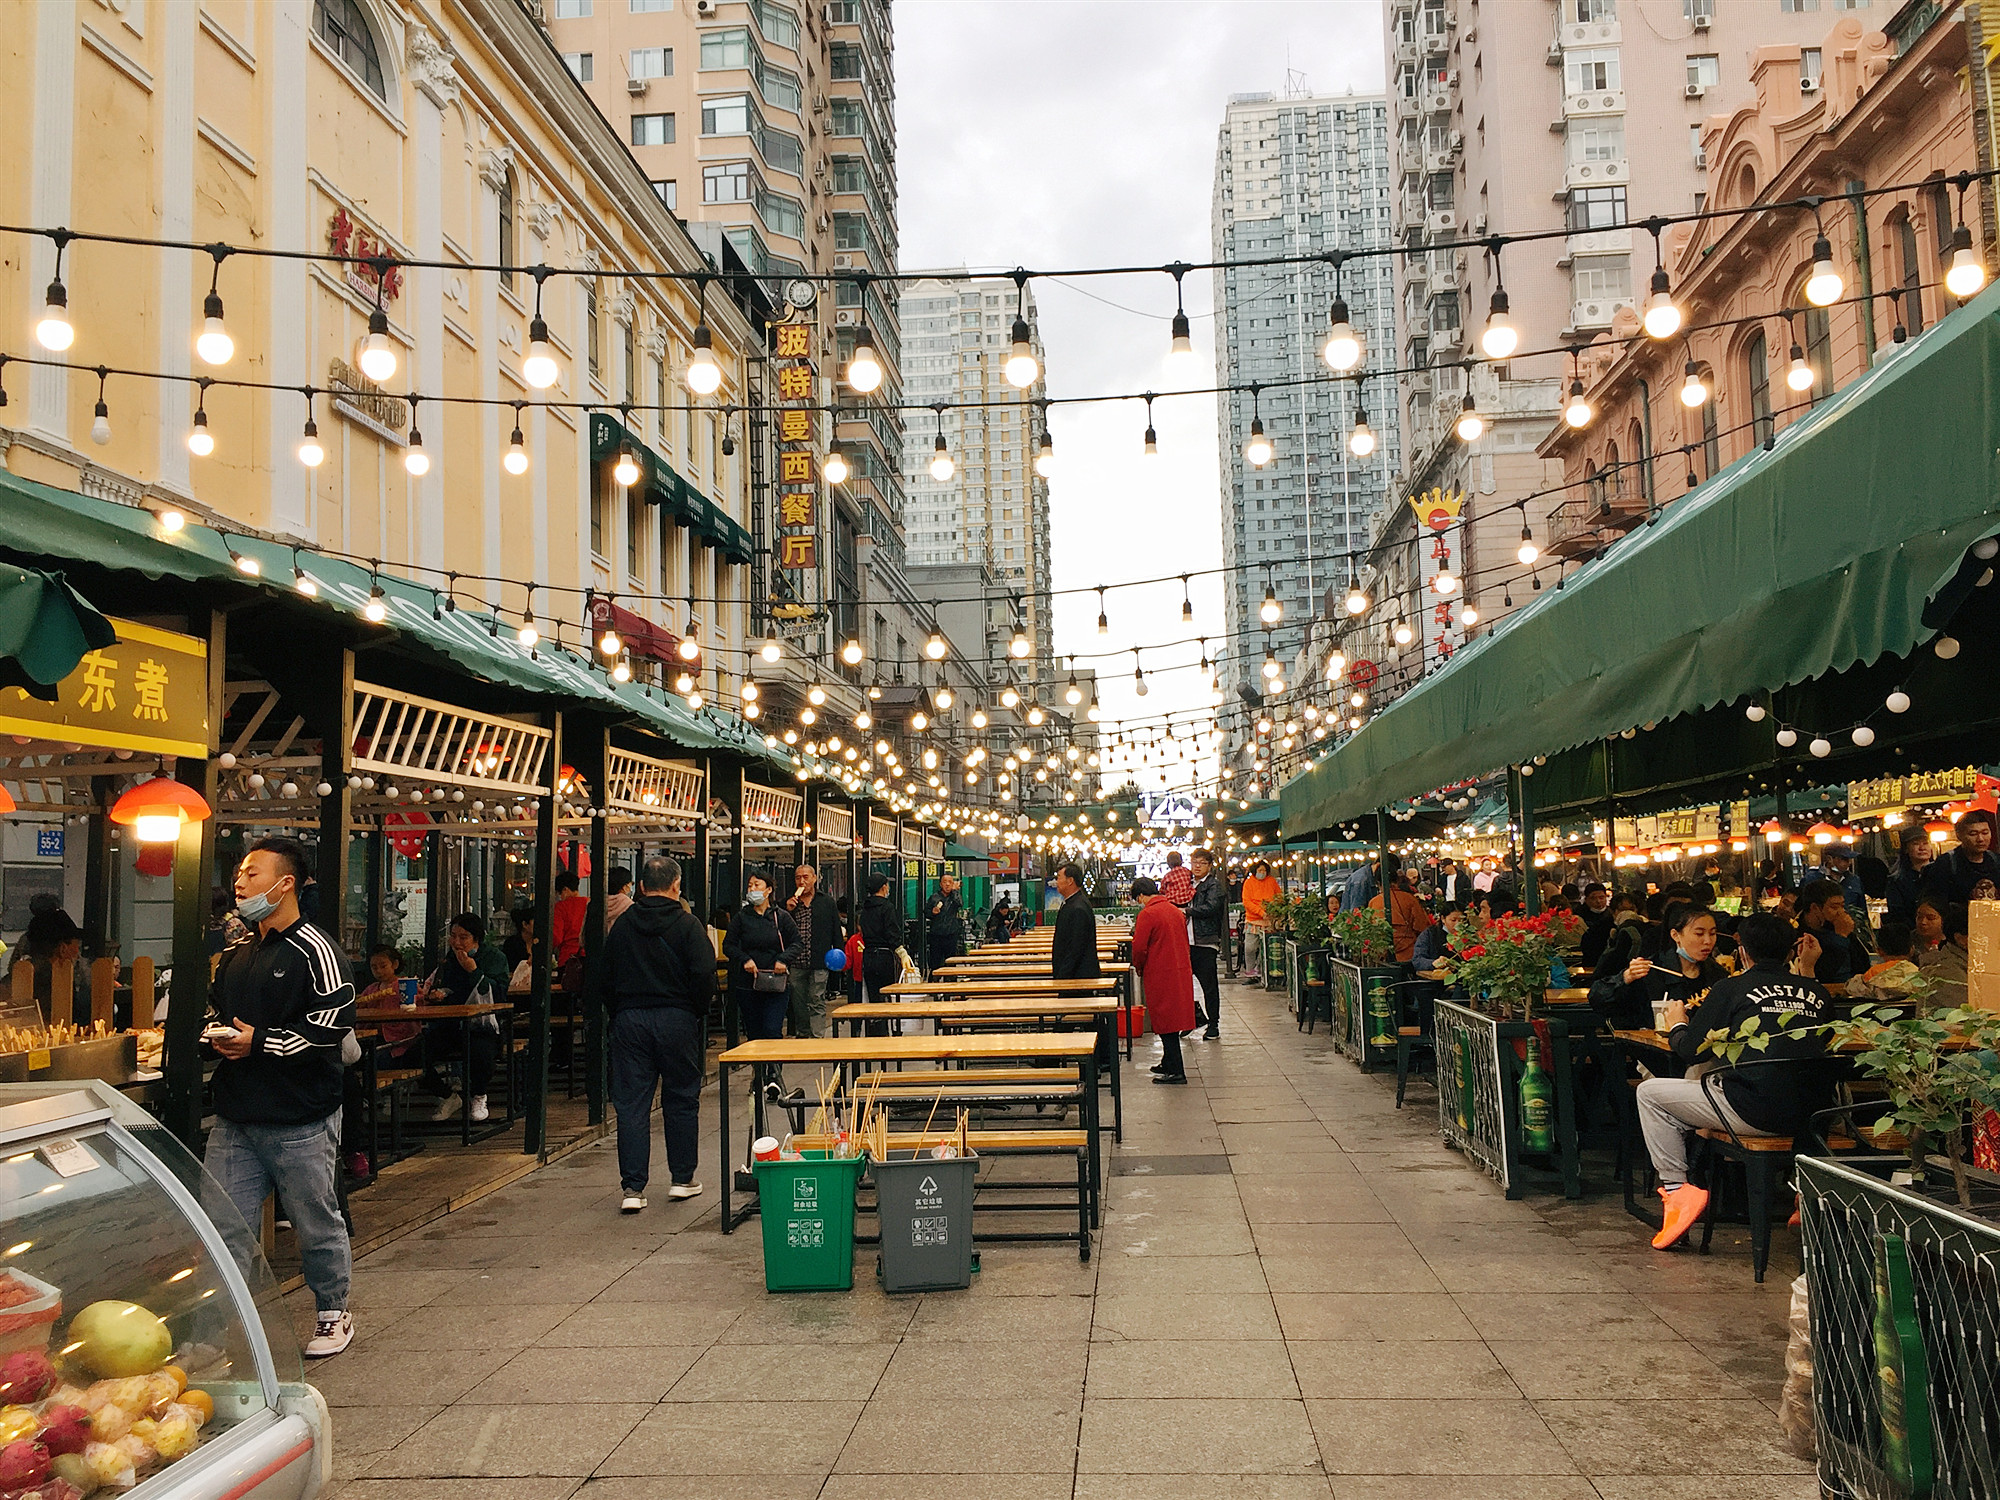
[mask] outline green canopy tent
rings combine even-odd
[[[1509,617],[1281,792],[1286,829],[1321,829],[1445,784],[1700,710],[1910,652],[1935,632],[1925,609],[1960,569],[1968,547],[1997,529],[1991,512],[2000,473],[2000,289],[1996,286],[1910,343],[1887,351],[1875,368],[1618,544],[1611,553]]]
[[[86,653],[110,647],[117,640],[113,624],[70,586],[62,573],[0,564],[0,687],[14,687],[45,701],[56,702],[58,684],[73,671]]]

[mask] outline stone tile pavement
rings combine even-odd
[[[703,1143],[704,1198],[621,1218],[612,1148],[598,1144],[362,1258],[355,1274],[356,1346],[310,1373],[333,1407],[339,1500],[680,1500],[957,1500],[1461,1500],[1810,1500],[1816,1481],[1775,1439],[1794,1235],[1781,1236],[1768,1285],[1754,1288],[1742,1238],[1719,1233],[1714,1256],[1655,1253],[1620,1207],[1602,1163],[1582,1204],[1544,1193],[1513,1203],[1436,1140],[1434,1095],[1420,1087],[1398,1113],[1391,1080],[1363,1076],[1324,1041],[1297,1033],[1280,997],[1229,985],[1221,1043],[1189,1043],[1190,1087],[1146,1086],[1147,1045],[1128,1075],[1127,1141],[1111,1157],[1106,1223],[1091,1263],[1079,1266],[1073,1246],[988,1246],[972,1291],[891,1299],[876,1287],[864,1249],[851,1294],[766,1295],[755,1221],[726,1239],[716,1231],[714,1138]]]

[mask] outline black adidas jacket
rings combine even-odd
[[[212,1080],[216,1115],[237,1124],[293,1125],[326,1119],[342,1107],[341,1042],[354,1023],[355,993],[345,956],[327,934],[302,919],[288,927],[231,947],[222,956],[210,995],[211,1008],[221,1020],[254,1031],[250,1053],[241,1059],[222,1059]]]

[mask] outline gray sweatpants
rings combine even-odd
[[[1662,1187],[1672,1189],[1686,1184],[1688,1169],[1688,1131],[1697,1128],[1733,1128],[1739,1136],[1763,1135],[1725,1105],[1717,1088],[1713,1102],[1698,1079],[1649,1078],[1638,1083],[1636,1101],[1644,1141]]]

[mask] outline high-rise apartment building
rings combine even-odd
[[[1823,39],[1839,13],[1870,17],[1869,0],[1387,0],[1385,41],[1394,114],[1395,236],[1407,253],[1397,259],[1398,367],[1406,438],[1399,490],[1464,494],[1461,567],[1469,597],[1487,623],[1534,592],[1529,568],[1514,561],[1524,521],[1541,547],[1548,582],[1551,544],[1584,518],[1559,494],[1540,494],[1561,482],[1559,468],[1537,456],[1571,376],[1566,346],[1590,344],[1644,301],[1655,264],[1646,219],[1703,207],[1705,121],[1755,103],[1746,62],[1763,45],[1794,45],[1807,97],[1819,90]],[[1377,604],[1403,590],[1410,615],[1435,625],[1436,601],[1415,594],[1415,519],[1407,506],[1386,513]],[[1504,283],[1521,353],[1507,363],[1482,363],[1479,341],[1495,293]],[[1437,664],[1461,627],[1417,631],[1398,681]],[[1468,444],[1453,431],[1468,392],[1484,422],[1482,435]],[[1488,236],[1550,232],[1554,237],[1492,253],[1477,243]],[[1889,20],[1890,0],[1872,0],[1876,24]]]
[[[1225,694],[1244,683],[1256,684],[1267,641],[1290,676],[1292,660],[1329,587],[1346,588],[1351,558],[1365,548],[1402,459],[1391,380],[1333,380],[1321,356],[1336,288],[1368,352],[1357,373],[1394,362],[1393,270],[1384,254],[1333,264],[1341,254],[1389,248],[1389,105],[1382,96],[1329,97],[1256,93],[1233,96],[1218,135],[1212,211],[1212,253],[1225,267],[1215,273],[1215,363],[1219,386],[1263,385],[1217,397],[1224,463],[1223,552],[1228,641],[1220,656]],[[1272,448],[1268,462],[1254,466],[1244,454],[1253,421],[1260,421]],[[1362,415],[1378,435],[1375,451],[1362,458],[1350,451],[1349,436]],[[1260,614],[1268,588],[1282,605],[1281,624],[1265,636]],[[1289,264],[1248,264],[1270,257],[1311,257]]]
[[[1029,659],[1013,660],[1016,682],[1046,678],[1052,654],[1048,484],[1034,469],[1043,420],[1038,403],[1046,393],[1045,372],[1027,389],[1017,389],[1003,378],[1017,306],[1027,321],[1038,366],[1045,363],[1032,290],[1018,298],[1015,283],[1008,277],[964,278],[963,273],[904,282],[900,291],[906,401],[941,408],[937,420],[911,419],[905,450],[905,528],[911,565],[982,565],[998,589],[1015,597],[1014,617],[1033,646]],[[938,480],[931,471],[937,432],[942,431],[953,466],[949,478]]]

